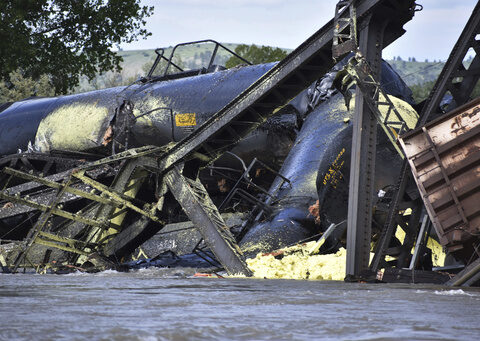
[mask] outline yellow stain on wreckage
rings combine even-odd
[[[282,249],[276,252],[265,254],[261,252],[257,254],[255,258],[247,259],[247,265],[252,270],[254,278],[278,279],[321,280],[335,280],[340,281],[344,280],[346,269],[346,251],[343,247],[336,254],[314,255],[310,255],[310,250],[316,244],[316,240],[311,242]],[[446,256],[441,245],[432,238],[429,238],[426,246],[432,250],[432,261],[434,266],[443,266]],[[399,227],[397,227],[396,238],[403,242],[405,235],[404,231]],[[374,253],[370,252],[370,260],[372,260]]]
[[[429,238],[427,242],[427,247],[431,249],[432,251],[432,262],[434,267],[440,267],[444,266],[446,254],[445,253],[442,246],[435,240],[433,238]],[[395,236],[399,241],[403,243],[405,237],[405,233],[402,228],[398,227]],[[414,250],[415,249],[412,249],[412,254]],[[405,212],[408,213],[410,212]]]
[[[60,107],[46,117],[40,122],[35,139],[35,146],[42,152],[47,152],[53,149],[79,151],[99,146],[99,139],[101,139],[106,128],[105,121],[108,120],[108,109],[103,106],[98,106],[97,103],[77,103]]]
[[[407,125],[408,129],[414,129],[418,120],[419,116],[415,109],[408,103],[392,95],[388,95],[388,97],[391,101]],[[385,118],[387,111],[387,106],[383,105],[378,107],[379,111],[383,118]],[[389,121],[395,122],[399,122],[398,118],[392,112],[389,117]],[[353,110],[355,106],[355,96],[353,96],[350,103],[350,110]],[[384,96],[380,94],[379,98],[379,102],[384,102],[385,100]],[[342,106],[342,109],[346,110],[346,106]],[[345,124],[349,122],[347,121],[346,123],[344,119]]]

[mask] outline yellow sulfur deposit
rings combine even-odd
[[[346,251],[343,247],[336,254],[318,255],[309,256],[308,253],[316,242],[310,242],[305,244],[299,245],[284,249],[277,253],[264,255],[260,252],[255,258],[247,260],[247,264],[252,271],[255,278],[281,279],[301,279],[324,280],[343,280],[345,276]]]
[[[429,238],[427,242],[427,247],[431,249],[432,251],[432,258],[433,266],[437,267],[441,267],[444,266],[446,254],[445,253],[442,246],[436,241],[432,238]]]
[[[417,112],[413,108],[410,104],[396,97],[389,95],[388,97],[391,101],[403,119],[406,123],[409,129],[414,129],[419,117]],[[382,115],[382,118],[384,118],[387,112],[387,106],[379,106],[380,111]],[[389,117],[389,121],[399,122],[398,118],[392,113],[391,113]],[[379,101],[381,102],[385,101],[383,95],[380,95]]]
[[[394,96],[390,95],[388,97],[399,113],[402,117],[406,124],[409,129],[414,129],[419,118],[418,114],[412,106],[406,102]],[[387,113],[388,106],[383,105],[378,107],[379,111],[383,119]],[[398,118],[392,113],[390,112],[389,121],[394,122],[399,122]],[[355,96],[354,94],[350,102],[350,108],[352,111],[355,106]],[[348,111],[344,103],[340,104],[340,110]],[[385,98],[380,94],[379,102],[384,102]],[[345,117],[343,122],[348,123],[350,119]]]
[[[281,279],[300,279],[323,280],[344,280],[346,269],[346,251],[343,247],[336,254],[316,255],[309,256],[309,250],[314,246],[316,242],[310,242],[303,244],[294,246],[270,253],[266,254],[262,253],[258,253],[256,257],[251,259],[247,259],[247,265],[252,270],[254,278]],[[432,250],[433,266],[443,266],[445,258],[445,254],[442,248],[434,239],[430,238],[427,245]],[[395,236],[402,242],[406,234],[399,227]],[[370,253],[370,260],[374,256]]]
[[[108,121],[108,109],[95,103],[75,103],[68,105],[62,106],[47,116],[41,121],[36,134],[35,143],[36,147],[42,152],[47,152],[53,149],[68,150],[84,150],[95,147],[99,145]]]
[[[442,247],[437,241],[432,238],[429,238],[427,242],[427,247],[431,249],[432,251],[432,262],[434,267],[440,267],[444,266],[445,259],[446,255]],[[403,241],[405,237],[405,232],[399,227],[398,227],[395,235],[398,240],[403,243]],[[405,212],[406,215],[410,214],[410,212]],[[414,248],[412,248],[412,253],[414,252]]]

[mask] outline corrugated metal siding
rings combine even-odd
[[[448,113],[434,121],[401,137],[400,142],[410,164],[416,182],[430,217],[442,244],[452,252],[461,250],[464,246],[480,235],[480,98],[471,102]]]

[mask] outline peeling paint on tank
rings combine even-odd
[[[82,104],[76,103],[70,105],[61,107],[57,109],[41,121],[35,137],[35,146],[39,151],[44,152],[57,149],[62,150],[81,151],[96,147],[102,144],[102,139],[110,121],[109,112],[108,108],[89,103]]]

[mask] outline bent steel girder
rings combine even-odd
[[[168,187],[185,212],[201,234],[207,245],[212,251],[225,268],[229,274],[243,274],[251,277],[252,273],[248,268],[243,259],[243,255],[234,238],[217,209],[213,203],[201,182],[197,180],[191,180],[182,175],[180,171],[176,167],[166,174],[165,179]]]
[[[50,248],[54,248],[78,255],[89,257],[92,253],[102,251],[102,243],[101,239],[104,232],[115,227],[113,219],[120,214],[116,211],[129,210],[146,217],[151,221],[157,224],[161,223],[154,212],[137,206],[133,198],[123,194],[135,170],[140,165],[134,161],[121,168],[110,186],[106,186],[89,177],[98,173],[94,168],[88,171],[89,176],[84,175],[85,170],[75,169],[48,177],[42,177],[8,168],[3,169],[3,173],[8,174],[12,177],[29,181],[21,185],[5,188],[0,191],[0,198],[7,200],[15,206],[25,207],[42,212],[30,230],[24,241],[24,245],[20,250],[13,263],[14,273],[23,261],[27,259],[27,254],[34,244],[42,245]],[[82,205],[83,209],[75,213],[68,209],[63,209],[63,204],[77,200],[82,200],[88,203]],[[50,223],[54,216],[63,218],[65,222],[53,228]],[[42,194],[30,197],[31,191],[38,188],[44,188]],[[70,263],[75,263],[78,257],[72,256]],[[19,210],[15,209],[13,214],[19,214]],[[101,172],[105,165],[99,166]],[[81,232],[81,237],[74,238]],[[120,220],[119,228],[124,220]]]
[[[480,35],[480,1],[475,7],[459,38],[453,48],[421,112],[421,119],[418,126],[421,126],[428,122],[432,115],[436,113],[442,100],[448,91],[453,96],[454,104],[449,106],[447,111],[453,110],[454,108],[462,105],[469,101],[472,92],[480,77]],[[473,49],[475,56],[468,67],[462,63],[470,49]]]

